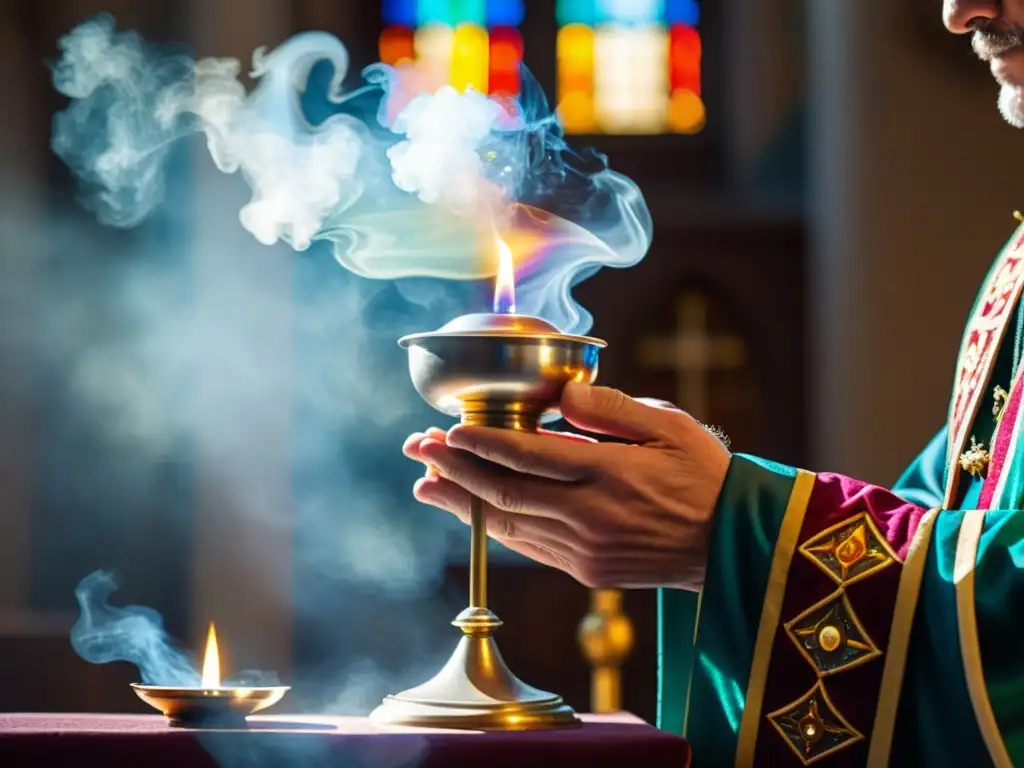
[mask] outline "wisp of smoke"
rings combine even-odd
[[[119,607],[110,605],[108,600],[119,585],[110,571],[95,571],[81,580],[75,592],[81,615],[71,631],[71,642],[74,650],[89,663],[101,664],[122,661],[131,663],[139,669],[142,684],[184,687],[199,687],[202,678],[186,654],[176,648],[164,629],[161,615],[150,607],[132,605]],[[223,684],[255,686],[277,684],[276,674],[246,669]]]
[[[104,16],[83,23],[60,41],[61,57],[53,68],[54,85],[72,101],[54,121],[53,148],[81,181],[84,200],[105,223],[126,228],[140,223],[160,204],[164,191],[164,166],[170,145],[187,134],[204,134],[212,161],[223,173],[240,173],[251,189],[251,198],[238,213],[241,224],[263,245],[284,241],[300,252],[316,241],[328,241],[338,262],[361,277],[388,280],[413,277],[478,280],[495,274],[495,233],[515,241],[527,220],[530,236],[513,248],[518,262],[520,311],[546,318],[567,332],[587,332],[593,319],[570,295],[573,287],[602,267],[631,267],[646,255],[653,230],[643,195],[631,180],[609,169],[604,155],[571,151],[538,83],[524,67],[520,97],[512,104],[447,86],[425,91],[415,65],[397,68],[378,63],[365,69],[361,87],[347,91],[341,87],[349,66],[348,51],[338,39],[322,31],[297,34],[272,52],[255,51],[251,75],[257,86],[249,93],[240,80],[241,64],[232,58],[192,61],[178,51],[152,47],[134,33],[117,31],[112,17]],[[308,91],[311,69],[326,61],[334,72],[324,94]],[[325,116],[311,121],[311,111]]]
[[[200,676],[186,655],[174,647],[166,633],[159,613],[144,606],[110,606],[108,599],[118,586],[112,572],[97,571],[83,578],[75,592],[81,613],[71,632],[71,643],[76,652],[88,662],[99,664],[121,661],[130,662],[140,669],[141,681],[146,684],[194,687],[200,684]]]

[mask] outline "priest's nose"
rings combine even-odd
[[[963,34],[971,32],[978,26],[999,17],[1002,12],[1002,2],[995,2],[988,0],[944,0],[943,15],[944,24],[949,31],[955,34]]]

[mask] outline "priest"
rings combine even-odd
[[[1024,764],[1024,649],[1016,628],[1024,609],[1024,456],[1021,359],[1024,348],[1024,224],[999,253],[976,299],[962,338],[945,425],[890,490],[836,474],[811,472],[729,452],[720,435],[679,410],[635,400],[615,390],[570,384],[560,403],[566,420],[581,430],[630,442],[604,443],[563,434],[525,434],[468,426],[411,435],[403,450],[428,468],[414,490],[416,498],[468,520],[471,494],[489,503],[488,533],[514,550],[567,572],[587,586],[660,588],[661,675],[660,725],[684,733],[694,746],[696,766],[883,765],[967,766]],[[999,109],[1009,123],[1024,128],[1024,0],[945,0],[945,25],[954,33],[973,33],[973,47],[1000,83]],[[700,591],[696,637],[676,617],[682,590]],[[678,663],[696,645],[692,670]]]

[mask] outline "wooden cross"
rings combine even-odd
[[[642,339],[637,350],[640,364],[651,368],[672,369],[677,375],[677,394],[675,404],[700,420],[707,420],[709,416],[708,394],[709,374],[716,370],[733,370],[743,366],[746,356],[746,345],[740,337],[729,335],[711,336],[707,329],[708,300],[697,293],[686,293],[677,301],[675,334],[668,337],[664,336]]]

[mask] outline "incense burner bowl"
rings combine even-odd
[[[563,388],[568,382],[592,383],[597,377],[599,352],[606,342],[596,338],[563,334],[553,325],[539,318],[524,315],[479,313],[460,316],[434,332],[409,335],[398,341],[409,353],[409,369],[413,385],[422,398],[437,410],[468,423],[533,431],[542,423],[559,419],[558,403]]]

